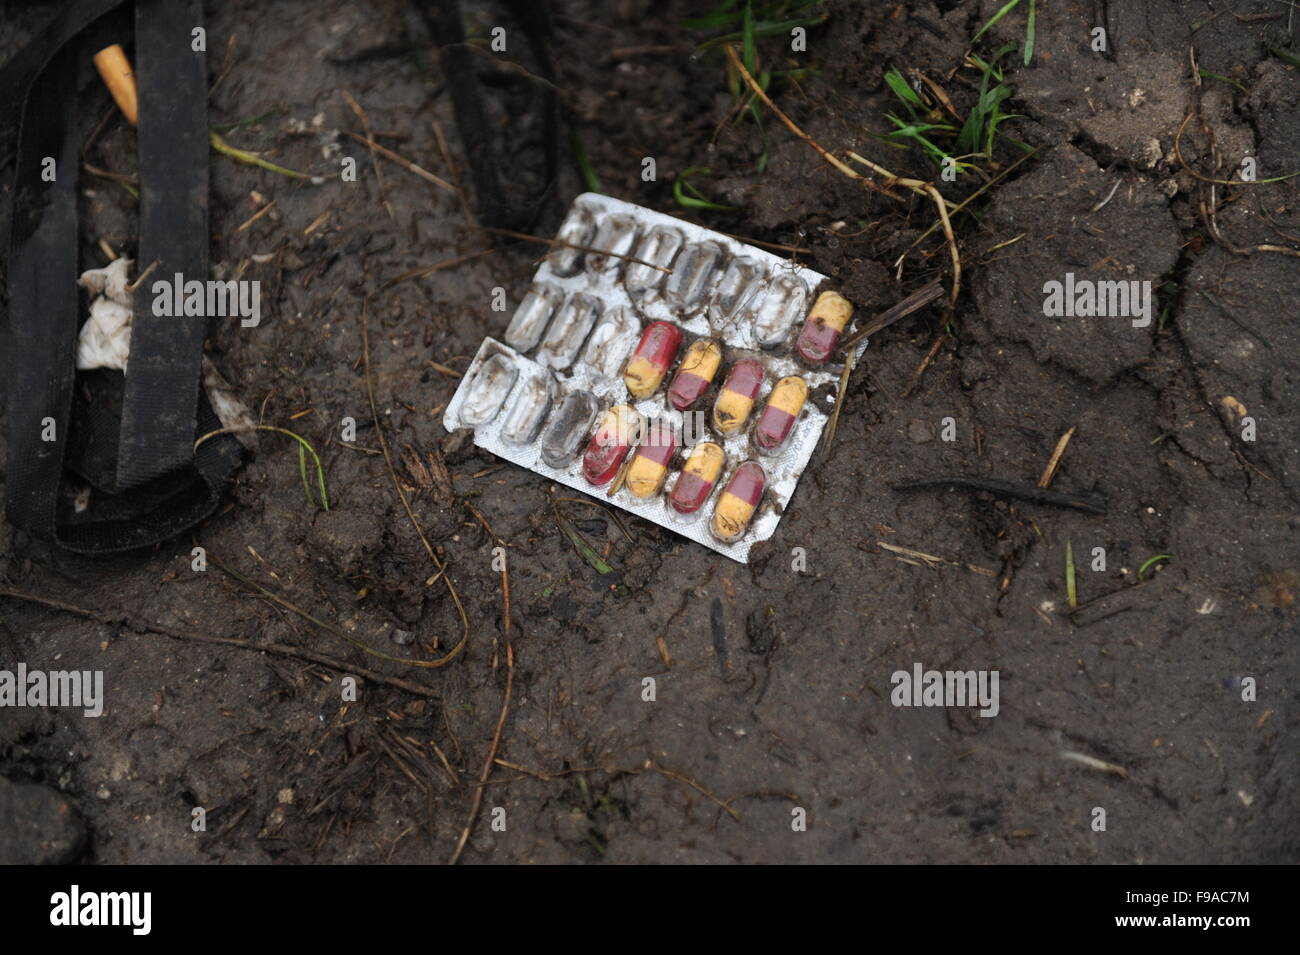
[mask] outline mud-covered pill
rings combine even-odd
[[[668,402],[678,411],[686,410],[706,392],[713,380],[722,360],[722,349],[715,341],[702,339],[693,343],[687,350],[668,390]]]
[[[627,470],[624,485],[632,496],[642,499],[650,498],[660,491],[668,474],[669,465],[680,443],[677,431],[669,422],[657,419],[648,425],[646,433]]]
[[[808,390],[806,382],[800,376],[790,376],[781,379],[774,387],[758,420],[753,435],[755,444],[761,452],[775,453],[783,447],[806,401]]]
[[[666,296],[671,304],[681,309],[690,310],[702,305],[714,274],[723,260],[723,251],[719,245],[713,242],[703,242],[690,245],[682,251],[667,281]]]
[[[604,486],[615,476],[632,446],[636,444],[644,428],[644,419],[632,406],[618,405],[606,411],[586,450],[582,465],[583,474],[587,481],[595,486]]]
[[[776,348],[785,342],[794,323],[803,313],[807,303],[808,291],[804,281],[793,275],[778,275],[754,301],[752,315],[755,340],[761,348],[768,349]]]
[[[461,408],[460,417],[465,424],[472,426],[482,425],[495,418],[515,382],[518,372],[513,362],[505,355],[498,352],[485,360],[479,367]]]
[[[852,304],[837,292],[827,291],[820,294],[805,321],[797,342],[796,350],[808,363],[816,365],[824,362],[832,353],[852,314]]]
[[[589,208],[582,204],[575,204],[556,235],[558,242],[555,248],[548,257],[549,267],[554,274],[565,277],[575,274],[580,270],[584,254],[582,247],[589,247],[596,230],[595,217]]]
[[[551,375],[543,370],[538,370],[524,379],[517,391],[515,400],[503,419],[501,434],[503,440],[516,444],[531,443],[537,436],[552,404],[554,389]]]
[[[543,284],[532,287],[522,300],[505,332],[505,339],[507,344],[519,351],[526,352],[532,349],[540,339],[562,295],[558,290],[551,286]]]
[[[589,270],[599,273],[604,272],[617,273],[627,257],[632,255],[635,244],[638,228],[636,220],[629,216],[621,215],[611,215],[600,221],[590,247],[600,251],[587,254],[586,263]]]
[[[560,404],[551,423],[543,434],[540,444],[542,461],[553,468],[564,469],[572,462],[588,436],[598,411],[597,399],[590,392],[578,391],[569,393]]]
[[[732,475],[716,504],[710,527],[712,533],[718,540],[729,543],[739,539],[744,534],[763,495],[766,483],[766,476],[762,466],[752,460],[740,465]]]
[[[680,514],[689,515],[697,513],[711,494],[725,464],[726,456],[721,446],[712,442],[700,442],[693,449],[669,496],[669,505]]]
[[[713,290],[710,305],[711,316],[717,321],[727,321],[740,312],[749,304],[761,286],[762,267],[752,259],[741,256],[733,259],[727,265]]]
[[[604,376],[613,377],[617,375],[624,362],[640,337],[640,323],[633,311],[626,307],[615,307],[603,315],[590,335],[582,356],[582,361],[594,367]]]
[[[723,435],[731,435],[743,430],[764,380],[764,368],[757,360],[744,359],[732,367],[714,404],[713,421],[715,429]]]
[[[682,330],[669,322],[657,321],[647,326],[629,360],[624,373],[624,382],[630,394],[638,400],[647,397],[656,391],[675,359],[683,338]]]
[[[656,226],[647,233],[636,248],[634,258],[642,261],[628,263],[624,278],[625,287],[633,297],[648,300],[652,299],[663,282],[666,274],[684,241],[679,230]]]
[[[573,362],[597,319],[600,309],[600,302],[592,296],[579,293],[568,298],[559,308],[549,328],[535,357],[539,364],[560,370],[568,368]]]

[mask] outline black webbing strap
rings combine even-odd
[[[118,463],[118,483],[124,490],[151,481],[188,464],[193,456],[205,316],[153,315],[152,280],[208,281],[208,167],[209,143],[205,57],[191,50],[191,30],[202,23],[202,0],[136,0],[136,76],[139,93],[138,147],[141,182],[138,269],[160,262],[150,278],[136,290],[130,358],[126,380]]]
[[[76,202],[80,152],[76,78],[97,50],[108,44],[99,20],[122,0],[78,0],[0,72],[0,102],[17,103],[21,113],[13,179],[4,378],[8,381],[8,461],[5,509],[11,523],[78,553],[110,554],[147,546],[173,537],[214,511],[239,460],[239,445],[230,435],[210,439],[193,452],[196,436],[220,427],[199,385],[204,318],[153,318],[150,296],[138,291],[116,466],[119,489],[136,491],[113,498],[112,519],[60,519],[58,488],[65,464],[81,472],[101,472],[114,444],[108,400],[73,416],[76,337],[83,309],[77,284],[79,232]],[[200,0],[136,0],[136,51],[140,106],[141,238],[137,267],[159,258],[154,277],[208,280],[206,77],[201,54],[190,51],[191,30],[202,25]],[[54,181],[41,176],[47,156],[56,160]],[[93,43],[77,38],[95,23]]]
[[[535,220],[555,186],[558,171],[559,149],[559,101],[555,86],[556,76],[551,49],[554,30],[547,0],[509,0],[510,9],[523,28],[541,76],[547,83],[542,87],[545,163],[543,188],[527,204],[514,201],[503,188],[501,166],[477,77],[477,57],[467,44],[458,0],[419,0],[418,4],[435,43],[440,49],[443,78],[451,97],[457,129],[470,162],[475,189],[477,217],[482,225],[504,228],[525,228]]]

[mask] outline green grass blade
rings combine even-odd
[[[980,37],[1018,5],[1021,0],[1010,0],[1002,8],[998,10],[990,20],[972,37],[971,44],[973,45]]]
[[[1026,42],[1023,61],[1025,66],[1029,66],[1031,62],[1035,44],[1036,32],[1036,0],[1030,0],[1026,37]]]
[[[322,508],[328,512],[329,506],[323,467],[317,453],[311,444],[299,435],[287,429],[266,425],[257,425],[255,430],[268,431],[285,435],[294,439],[299,444],[300,462],[300,468],[306,488],[307,482],[305,470],[305,460],[302,456],[304,450],[312,458],[316,468]],[[307,495],[309,502],[315,505],[309,489]]]
[[[1159,561],[1172,559],[1173,554],[1159,554],[1153,556],[1145,561],[1139,568],[1138,573],[1138,581],[1142,580],[1146,571]]]
[[[748,72],[753,76],[756,72],[756,56],[753,18],[752,13],[752,0],[746,0],[743,14],[742,27],[742,60]]]
[[[307,175],[272,163],[253,153],[231,146],[216,131],[210,131],[210,142],[213,148],[219,153],[244,164],[253,165],[291,178],[306,179],[313,178]]]
[[[298,452],[300,471],[300,475],[309,505],[314,506],[315,503],[311,491],[307,475],[306,464],[306,455],[305,450],[301,444],[298,447]]]
[[[682,28],[707,31],[737,22],[740,17],[740,13],[734,9],[739,0],[725,0],[715,10],[701,17],[685,19],[681,23]]]
[[[1290,50],[1280,47],[1271,47],[1270,52],[1275,56],[1284,62],[1294,67],[1300,67],[1300,56]]]
[[[924,104],[921,98],[897,69],[892,68],[884,73],[884,79],[896,96],[907,105],[924,109]]]
[[[783,21],[755,21],[751,30],[753,39],[761,39],[780,35],[788,38],[790,31],[796,27],[812,27],[826,22],[829,17],[824,15],[799,18]],[[745,35],[743,30],[712,38],[700,45],[699,50],[704,51],[719,45],[743,40]]]
[[[556,508],[555,513],[557,523],[579,553],[599,574],[604,575],[613,572],[613,567],[605,561],[600,556],[582,536]]]
[[[1067,540],[1066,547],[1066,582],[1068,605],[1073,612],[1077,607],[1076,570],[1073,558],[1071,541]]]
[[[679,177],[674,181],[673,192],[675,201],[683,208],[692,209],[699,209],[728,212],[735,211],[734,207],[714,202],[704,198],[696,189]],[[687,196],[684,190],[690,190],[694,195]]]
[[[570,142],[574,160],[587,191],[604,194],[603,184],[591,163],[576,127],[570,127]]]

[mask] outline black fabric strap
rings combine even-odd
[[[501,228],[525,228],[535,221],[556,185],[559,156],[559,102],[555,87],[556,76],[551,49],[554,29],[547,0],[508,0],[512,12],[522,25],[537,64],[537,71],[548,84],[542,87],[545,183],[529,203],[520,203],[510,198],[503,188],[500,159],[488,119],[477,74],[476,56],[467,44],[458,0],[417,0],[419,8],[440,51],[443,78],[451,97],[457,127],[466,155],[470,158],[475,190],[477,216],[481,224]]]
[[[76,76],[105,41],[79,42],[78,35],[122,0],[78,0],[0,72],[0,101],[21,103],[7,277],[9,305],[5,323],[9,458],[6,480],[6,511],[11,523],[73,551],[88,554],[115,554],[161,542],[196,524],[215,510],[240,458],[239,444],[230,435],[214,438],[192,451],[196,436],[220,427],[199,385],[204,318],[153,318],[150,296],[138,293],[120,431],[113,428],[117,373],[96,372],[98,384],[110,383],[92,407],[79,400],[74,416],[75,348],[82,307],[77,285],[79,232],[76,203],[79,163]],[[155,277],[207,280],[207,93],[203,54],[190,51],[190,31],[202,23],[200,0],[136,0],[136,51],[141,113],[139,144],[142,187],[139,268],[159,258]],[[60,521],[58,487],[65,464],[105,487],[111,475],[106,464],[116,459],[116,486],[111,518]],[[45,157],[56,159],[57,178],[49,183],[40,175]],[[55,441],[43,441],[52,418]]]
[[[205,56],[191,51],[191,30],[202,23],[202,0],[136,0],[136,75],[139,92],[138,150],[141,182],[138,269],[160,262],[153,274],[135,293],[131,349],[124,401],[117,482],[124,489],[138,486],[187,465],[193,456],[202,345],[207,325],[204,316],[153,315],[152,280],[208,281],[208,167],[209,145]]]

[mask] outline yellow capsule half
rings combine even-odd
[[[624,478],[624,486],[632,496],[642,499],[650,498],[661,489],[668,473],[668,466],[679,444],[676,431],[669,425],[657,421],[650,429],[629,466]]]
[[[766,481],[765,471],[757,462],[749,461],[742,464],[736,469],[716,504],[711,523],[711,531],[716,538],[724,542],[732,542],[743,536],[764,493]]]
[[[713,416],[714,428],[723,435],[732,435],[742,430],[746,423],[764,379],[765,372],[761,363],[751,359],[745,359],[733,366],[715,402]]]

